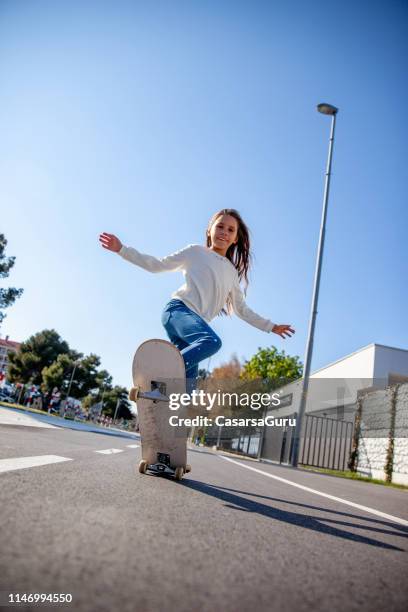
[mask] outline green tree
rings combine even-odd
[[[49,393],[56,386],[61,392],[64,399],[67,396],[69,391],[69,396],[81,400],[87,396],[92,390],[96,390],[103,386],[111,386],[112,378],[106,370],[98,371],[97,369],[100,364],[100,359],[97,355],[91,354],[85,357],[81,354],[78,354],[74,357],[68,354],[60,354],[54,362],[49,366],[42,369],[42,389],[45,393]]]
[[[45,404],[47,405],[53,389],[58,388],[64,400],[68,393],[71,397],[82,400],[93,391],[97,394],[99,389],[112,389],[112,376],[105,370],[99,370],[100,358],[94,354],[86,356],[79,352],[70,348],[67,342],[63,340],[55,330],[44,330],[28,338],[26,342],[22,343],[18,352],[10,355],[9,378],[10,382],[29,383],[39,385],[46,397]]]
[[[8,371],[8,378],[10,382],[31,383],[39,385],[43,382],[42,375],[43,369],[52,365],[57,359],[59,355],[65,355],[72,360],[80,356],[80,354],[70,349],[68,343],[62,339],[56,331],[52,329],[50,330],[44,330],[32,336],[26,341],[22,343],[17,353],[10,353],[9,356],[10,363]]]
[[[22,295],[24,289],[8,288],[6,289],[0,288],[0,325],[6,316],[3,312],[4,309],[10,307],[15,301],[18,298]],[[4,234],[0,234],[0,278],[8,278],[10,269],[15,265],[15,257],[6,257],[5,253],[5,249],[7,245],[7,241]]]
[[[104,408],[103,412],[110,416],[114,417],[116,409],[117,402],[119,401],[118,410],[116,414],[116,418],[118,419],[122,418],[128,420],[135,416],[135,409],[132,405],[128,397],[128,391],[125,387],[115,386],[113,390],[114,396],[112,399],[116,398],[115,406],[112,411],[113,403],[105,405],[104,401]]]
[[[42,371],[42,388],[46,393],[50,391],[55,387],[59,389],[63,396],[67,391],[71,374],[74,368],[74,360],[67,354],[61,353],[51,365],[44,367]]]
[[[302,376],[303,369],[303,365],[300,361],[298,356],[293,357],[285,354],[285,351],[279,352],[276,347],[272,346],[268,348],[263,348],[259,347],[257,352],[251,359],[246,361],[241,374],[241,378],[248,380],[262,379],[264,388],[273,389],[298,379]]]
[[[103,396],[103,413],[113,418],[115,414],[117,402],[120,401],[117,414],[117,418],[123,418],[128,420],[134,416],[134,410],[128,398],[128,391],[125,387],[117,386],[113,387],[108,384],[103,391],[100,388],[97,393],[89,393],[84,399],[82,403],[83,407],[87,410],[93,405],[102,401],[102,394]]]
[[[76,360],[73,364],[75,368],[74,377],[72,380],[70,395],[81,400],[93,390],[104,386],[111,385],[112,381],[112,378],[106,370],[99,371],[98,369],[101,361],[99,356],[91,353],[91,354]],[[73,368],[69,376],[71,380]]]

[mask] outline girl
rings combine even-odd
[[[99,238],[103,247],[117,253],[126,260],[151,272],[174,271],[182,270],[186,283],[171,295],[172,299],[166,305],[162,314],[162,323],[170,340],[180,351],[186,365],[187,389],[189,393],[196,388],[199,362],[216,353],[221,347],[221,340],[208,324],[218,314],[235,314],[250,324],[266,332],[272,332],[283,338],[290,337],[295,331],[289,324],[279,325],[258,315],[246,305],[239,281],[243,279],[248,287],[248,273],[251,259],[249,233],[248,229],[236,209],[222,209],[211,218],[206,233],[206,246],[192,244],[177,252],[161,259],[141,253],[134,248],[123,246],[120,240],[112,234],[102,233]]]

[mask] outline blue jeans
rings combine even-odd
[[[186,365],[187,392],[189,393],[196,388],[196,384],[198,373],[198,363],[214,354],[220,349],[222,344],[220,339],[211,328],[200,316],[190,309],[180,300],[176,299],[171,299],[166,305],[163,311],[161,320],[171,343],[175,345],[180,351]]]

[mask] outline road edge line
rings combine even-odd
[[[363,505],[358,504],[311,488],[261,470],[241,463],[235,460],[225,456],[219,455],[220,458],[235,464],[241,467],[274,479],[284,483],[329,499],[364,511],[386,519],[404,526],[408,526],[408,521]]]

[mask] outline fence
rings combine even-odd
[[[299,450],[299,464],[338,470],[347,470],[350,457],[353,438],[354,424],[351,422],[311,415],[305,415],[303,431],[301,436]],[[263,430],[255,428],[240,429],[222,428],[215,427],[208,429],[205,438],[205,444],[209,446],[215,446],[219,449],[228,451],[277,463],[288,464],[290,461],[294,438],[295,426],[288,425],[283,427],[273,426],[265,426]],[[297,415],[295,413],[284,417],[288,419],[295,419]]]
[[[346,470],[348,466],[351,451],[353,434],[354,423],[310,415],[306,415],[304,431],[300,441],[299,462],[304,465],[340,470]]]
[[[354,423],[329,418],[310,415],[305,415],[303,431],[301,435],[299,451],[299,464],[339,470],[347,469],[351,451]],[[294,426],[284,427],[265,427],[263,438],[258,458],[279,463],[288,464],[290,460],[294,437]],[[296,418],[296,413],[289,416],[288,418]]]
[[[222,428],[218,427],[214,427],[207,430],[205,437],[205,444],[208,446],[214,446],[221,450],[229,451],[254,458],[258,456],[258,452],[261,436],[261,432],[260,428],[244,428],[238,429],[226,427]]]

